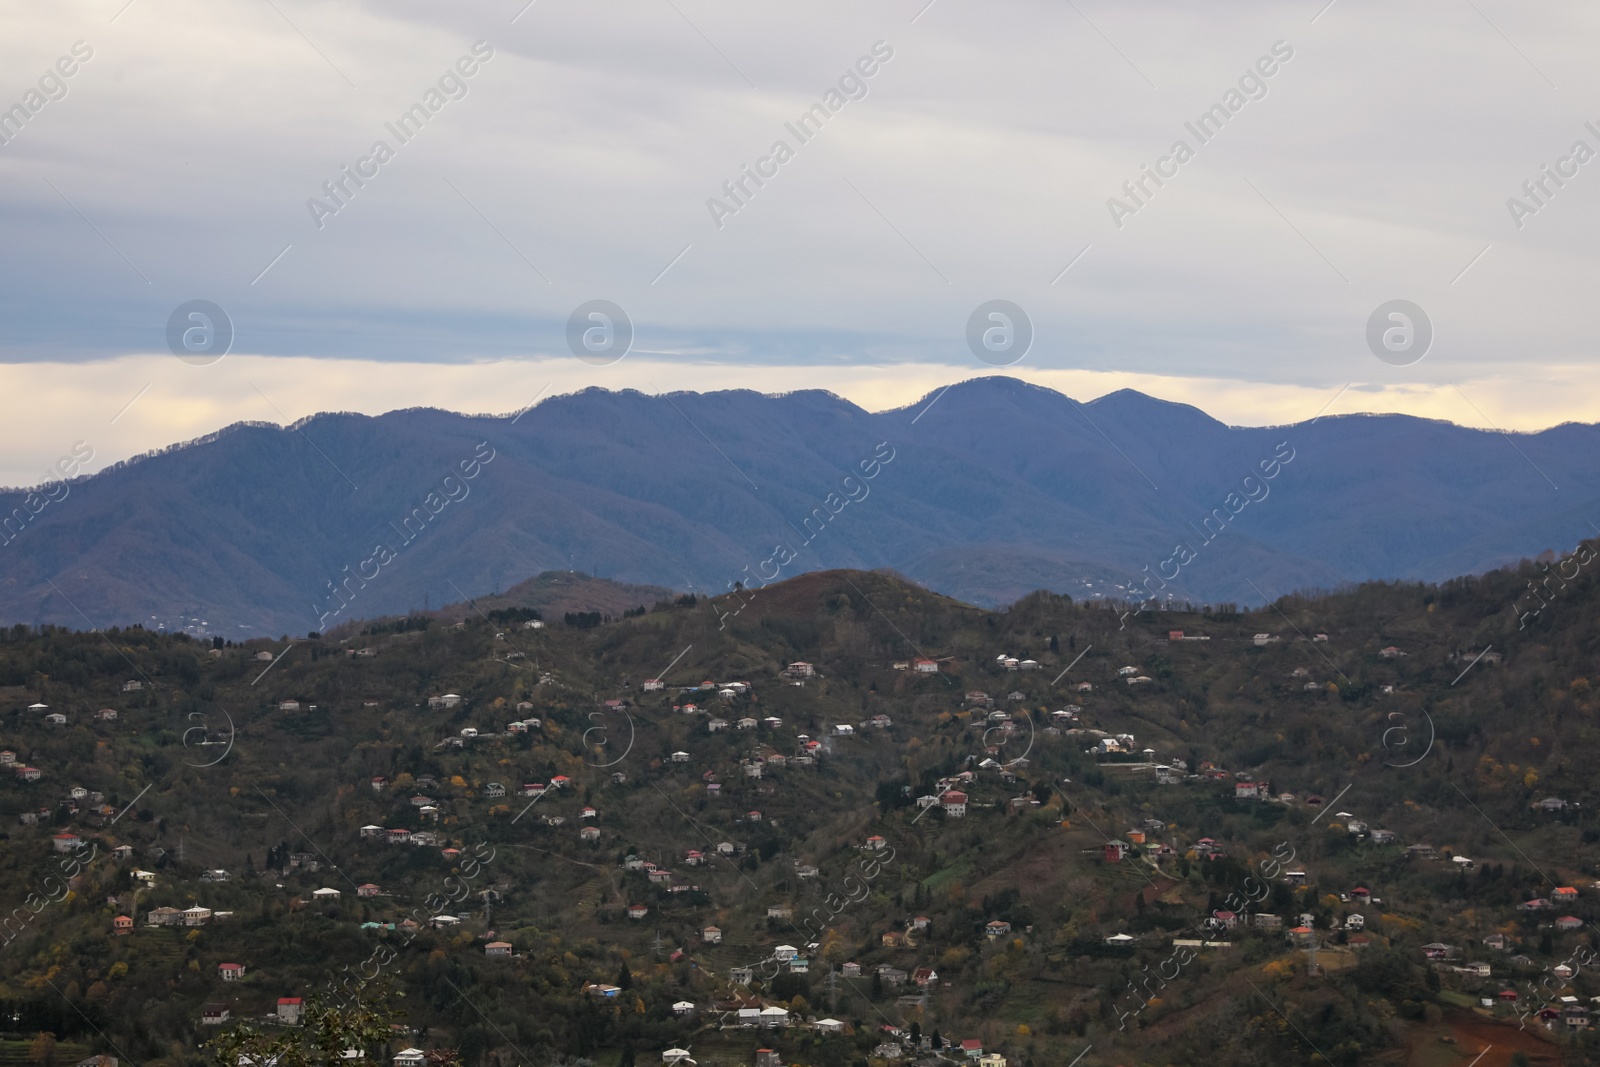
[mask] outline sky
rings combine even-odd
[[[1600,209],[1600,75],[1587,59],[1600,11],[1576,5],[1518,6],[1496,0],[1116,5],[1099,0],[923,0],[787,5],[700,0],[311,3],[298,0],[66,0],[10,8],[0,45],[0,321],[0,485],[35,484],[81,441],[101,465],[245,420],[288,422],[322,410],[378,412],[417,406],[504,413],[577,388],[831,390],[873,410],[906,405],[950,382],[1003,372],[1087,399],[1124,387],[1195,405],[1230,424],[1284,424],[1331,412],[1390,411],[1520,431],[1600,418],[1591,316]]]

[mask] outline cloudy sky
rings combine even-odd
[[[11,402],[0,430],[0,484],[31,484],[79,439],[93,444],[97,465],[246,419],[286,421],[321,410],[381,411],[419,405],[499,412],[582,387],[830,389],[873,409],[904,405],[948,382],[998,370],[970,349],[967,321],[986,300],[1010,300],[1028,316],[1034,341],[1006,372],[1088,399],[1125,386],[1200,406],[1230,423],[1289,423],[1327,411],[1403,411],[1472,425],[1528,429],[1600,417],[1592,321],[1600,198],[1600,78],[1589,59],[1600,10],[1491,0],[1117,5],[1098,0],[902,0],[794,5],[706,0],[502,0],[450,3],[271,0],[67,0],[11,8],[0,44],[0,215],[0,387]],[[568,318],[592,299],[622,307],[635,335],[626,359],[578,359],[569,348]],[[225,358],[175,358],[167,334],[173,312],[194,299],[219,305],[234,330]],[[1432,345],[1376,357],[1367,336],[1374,311],[1396,299],[1421,308]],[[1222,128],[1191,129],[1216,104]],[[792,130],[814,104],[820,129]]]

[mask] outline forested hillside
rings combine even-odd
[[[339,637],[215,644],[132,629],[90,633],[16,627],[0,635],[0,806],[0,1058],[57,1064],[101,1052],[144,1064],[199,1064],[209,1041],[243,1022],[277,1034],[281,998],[375,997],[392,981],[405,1028],[373,1055],[455,1048],[469,1067],[582,1056],[611,1067],[687,1048],[699,1064],[750,1064],[758,1046],[825,1067],[962,1055],[962,1040],[1030,1067],[1132,1063],[1434,1063],[1468,1061],[1594,1062],[1589,960],[1600,910],[1600,736],[1595,720],[1600,608],[1584,554],[1437,586],[1375,583],[1241,613],[1228,605],[1152,612],[1037,593],[998,613],[937,596],[887,572],[827,571],[714,599],[671,598],[597,626],[497,606],[453,622],[394,620]]]

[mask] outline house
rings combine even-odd
[[[1282,920],[1280,916],[1268,913],[1257,913],[1250,917],[1255,928],[1267,930],[1281,930]]]
[[[101,721],[116,721],[118,718],[118,710],[109,708],[104,708],[96,711],[95,716],[96,720]]]
[[[1262,783],[1243,781],[1235,783],[1235,799],[1256,799],[1260,797],[1263,789]]]
[[[422,1050],[414,1048],[406,1048],[392,1058],[393,1067],[424,1067],[426,1060],[425,1054]]]
[[[485,947],[485,954],[487,958],[509,958],[512,954],[513,947],[510,943],[502,941],[489,942]]]
[[[982,1040],[974,1038],[960,1041],[960,1048],[962,1052],[967,1059],[977,1061],[983,1054]]]
[[[782,1028],[788,1026],[790,1021],[790,1013],[785,1009],[774,1006],[762,1009],[760,1013],[760,1025],[765,1028]]]
[[[1546,797],[1537,802],[1534,807],[1542,811],[1549,812],[1565,810],[1568,806],[1568,802],[1563,799],[1555,797]]]
[[[133,920],[130,916],[120,915],[113,918],[113,934],[118,936],[125,935],[132,932],[133,926]]]
[[[894,967],[885,965],[878,968],[877,975],[885,985],[896,986],[904,984],[908,977],[907,972]]]
[[[497,782],[489,782],[483,788],[482,792],[485,797],[494,798],[503,797],[507,794],[504,784]]]
[[[182,911],[182,922],[185,927],[196,927],[201,926],[211,919],[212,913],[210,909],[196,905]]]
[[[288,1025],[298,1025],[302,1020],[303,1008],[303,998],[297,997],[280,997],[277,1002],[277,1016],[280,1023]]]
[[[1002,920],[993,920],[986,924],[985,931],[986,935],[991,939],[1001,937],[1010,934],[1012,928],[1009,922]]]
[[[788,961],[788,968],[791,973],[804,974],[809,973],[809,958],[797,956]]]
[[[1371,897],[1370,890],[1362,886],[1358,886],[1350,891],[1351,898],[1358,904],[1365,904],[1370,903]]]
[[[939,672],[939,666],[937,662],[927,659],[918,659],[913,662],[914,672],[928,674]]]
[[[912,974],[912,981],[920,987],[925,987],[938,981],[938,976],[935,970],[931,967],[918,967]]]
[[[1581,928],[1584,924],[1582,920],[1572,916],[1563,916],[1555,919],[1555,926],[1557,930],[1564,931],[1575,930]]]
[[[122,691],[127,692],[139,691],[143,689],[143,682],[140,680],[128,680],[123,683],[122,687]],[[270,653],[263,653],[267,658],[269,662],[272,658]],[[260,655],[258,655],[257,659],[261,659]]]
[[[790,664],[783,673],[787,676],[793,678],[808,678],[815,675],[814,665],[810,663],[797,661]]]
[[[940,800],[944,813],[951,817],[965,817],[968,797],[965,792],[950,790],[942,794]]]
[[[640,920],[645,918],[649,911],[648,906],[640,904],[633,904],[628,907],[627,912],[629,919]]]
[[[24,766],[17,769],[18,777],[25,781],[38,781],[42,775],[42,772],[36,768],[29,766]]]
[[[44,720],[47,724],[54,725],[65,725],[68,721],[66,716],[61,713],[55,713],[53,712],[45,716]]]
[[[244,965],[230,962],[225,962],[218,965],[218,971],[220,978],[224,981],[236,981],[243,977],[245,970]]]
[[[722,930],[715,926],[708,926],[702,929],[702,939],[704,943],[711,944],[720,944],[722,940]]]
[[[62,832],[52,836],[52,846],[54,851],[63,853],[75,851],[83,846],[83,840],[75,834],[68,832]]]
[[[378,885],[370,883],[366,883],[357,887],[357,897],[368,898],[378,897],[381,893],[381,889]]]
[[[1365,917],[1359,913],[1352,913],[1346,917],[1343,925],[1345,930],[1350,931],[1358,931],[1364,929]]]
[[[1384,829],[1375,829],[1370,832],[1369,839],[1373,844],[1393,844],[1396,840],[1396,834],[1392,831]]]
[[[1543,898],[1535,898],[1531,900],[1525,901],[1516,906],[1519,911],[1537,911],[1548,910],[1551,906],[1551,902]]]
[[[223,1005],[210,1004],[202,1006],[200,1021],[202,1025],[222,1025],[230,1019],[230,1009]]]
[[[1551,894],[1551,900],[1558,902],[1568,902],[1575,901],[1578,897],[1578,889],[1568,886],[1555,887]]]
[[[798,955],[798,951],[794,946],[788,945],[778,945],[774,950],[774,958],[781,962],[787,962],[794,959]]]
[[[312,897],[319,901],[334,901],[339,899],[342,895],[342,891],[329,887],[322,887],[313,891]]]
[[[1128,843],[1118,840],[1113,840],[1105,844],[1103,848],[1103,859],[1107,862],[1119,862],[1129,850]]]

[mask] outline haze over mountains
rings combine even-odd
[[[1007,377],[961,382],[908,408],[874,413],[820,390],[772,396],[745,391],[658,396],[596,389],[548,400],[515,419],[415,409],[380,415],[321,414],[289,428],[249,423],[73,482],[65,497],[0,492],[0,513],[10,516],[0,548],[0,619],[96,627],[152,621],[222,634],[298,633],[491,592],[543,571],[572,568],[621,581],[703,592],[826,568],[894,568],[932,589],[982,605],[1002,604],[1040,587],[1081,597],[1128,596],[1136,580],[1177,573],[1160,593],[1193,600],[1256,603],[1290,590],[1371,578],[1442,579],[1570,545],[1593,532],[1600,486],[1600,426],[1567,424],[1532,435],[1506,435],[1402,416],[1339,416],[1274,428],[1230,428],[1195,409],[1124,390],[1086,404]]]

